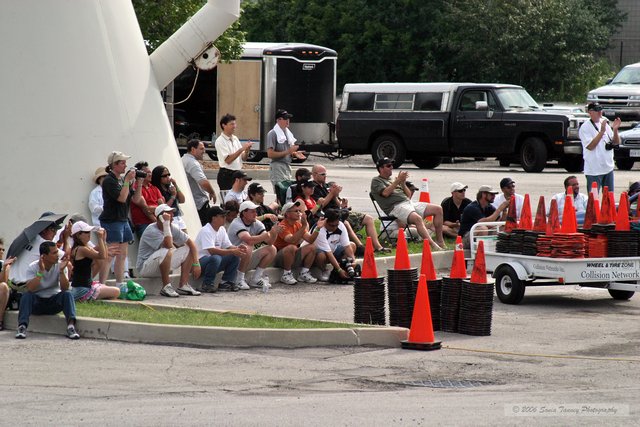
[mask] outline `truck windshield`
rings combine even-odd
[[[615,77],[610,84],[620,84],[618,85],[627,84],[640,84],[640,68],[635,67],[633,68],[623,68]]]
[[[496,90],[497,95],[501,103],[505,109],[527,109],[538,110],[540,108],[536,102],[524,89],[510,88],[505,88]]]

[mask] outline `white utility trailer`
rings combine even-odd
[[[640,257],[566,259],[502,253],[495,252],[497,232],[504,222],[483,222],[473,226],[470,232],[472,262],[475,258],[478,241],[484,240],[486,269],[496,281],[496,293],[501,302],[508,304],[517,304],[521,302],[527,286],[570,285],[606,289],[614,299],[626,300],[632,297],[636,291],[640,291]],[[488,228],[488,235],[478,235],[477,229],[480,225]]]

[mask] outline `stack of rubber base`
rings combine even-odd
[[[387,290],[387,295],[389,303],[389,325],[410,328],[413,312],[413,308],[416,291],[416,283],[418,279],[418,269],[415,268],[399,270],[391,269],[388,270]]]
[[[384,277],[364,279],[358,277],[354,279],[354,323],[382,325],[386,325],[385,292]]]
[[[430,306],[432,325],[434,331],[441,331],[440,313],[441,301],[442,279],[438,279],[436,280],[431,280],[427,281],[428,287],[428,293]]]
[[[607,255],[610,257],[635,257],[638,253],[638,233],[635,231],[621,231],[611,230],[607,232]]]
[[[487,336],[491,335],[494,283],[488,283],[484,284],[472,283],[465,280],[462,284],[458,328],[458,332],[462,334],[478,336]]]
[[[453,279],[449,277],[444,277],[442,280],[441,304],[440,317],[440,329],[445,332],[458,332],[458,327],[460,303],[461,292],[463,279]]]

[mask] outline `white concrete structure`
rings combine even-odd
[[[167,166],[182,188],[189,189],[160,93],[161,88],[183,70],[189,61],[239,17],[239,0],[210,0],[189,24],[185,24],[158,52],[152,66],[130,0],[23,0],[3,2],[0,17],[0,54],[3,66],[0,75],[0,127],[2,134],[0,153],[0,234],[8,244],[25,227],[46,211],[65,213],[82,212],[88,217],[87,200],[96,166],[106,165],[108,153],[116,149],[133,156],[129,165],[144,159],[152,166],[160,164]],[[189,230],[194,234],[201,228],[193,201],[189,193],[183,211]]]

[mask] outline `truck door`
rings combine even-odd
[[[254,147],[259,149],[260,133],[261,65],[261,61],[242,60],[232,62],[227,64],[223,63],[217,66],[217,94],[216,125],[222,116],[228,113],[236,116],[238,126],[235,134],[241,141],[248,140],[255,142]],[[217,125],[217,135],[221,131]]]
[[[487,89],[470,89],[462,91],[451,113],[452,119],[450,125],[450,135],[452,151],[455,155],[489,155],[502,152],[500,137],[502,130],[502,112],[500,107],[491,91]],[[476,110],[478,101],[486,102],[489,107],[485,110]]]

